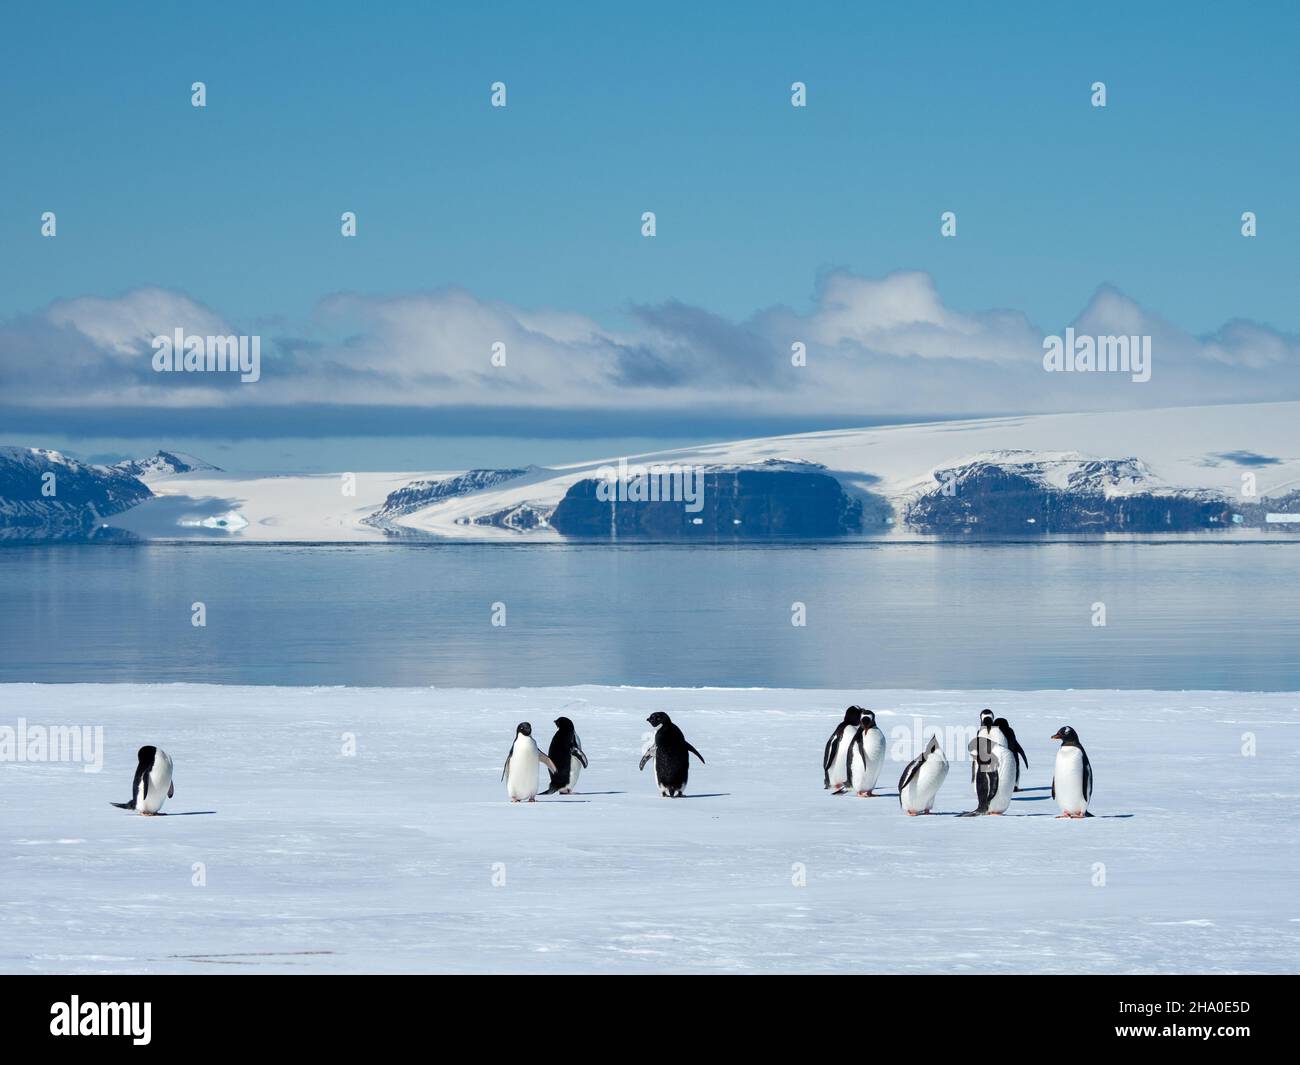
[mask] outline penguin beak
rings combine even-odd
[[[1052,735],[1049,739],[1056,740],[1060,740],[1063,738],[1059,731]]]

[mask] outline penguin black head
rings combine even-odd
[[[146,745],[138,749],[137,756],[138,765],[152,766],[156,756],[156,747],[152,745]]]
[[[869,710],[861,710],[860,725],[866,730],[873,728],[876,724],[874,712]]]
[[[994,715],[990,709],[985,708],[981,711],[980,718],[981,727],[986,727],[995,724]]]
[[[1073,745],[1077,746],[1079,742],[1077,734],[1071,726],[1062,726],[1050,739],[1061,740],[1064,745],[1069,746]]]
[[[859,724],[861,720],[864,708],[854,705],[846,709],[844,717],[844,723],[855,726]]]
[[[998,717],[992,722],[993,726],[1005,731],[1010,731],[1011,726],[1006,718],[1002,717]]]
[[[672,723],[669,717],[666,713],[657,711],[653,713],[645,720],[653,726],[656,727]]]
[[[574,726],[571,720],[566,717],[562,716],[553,721],[553,724],[558,728],[556,729],[574,731]]]
[[[532,728],[531,724],[528,722],[522,722],[517,727],[517,734],[521,734],[525,736],[531,736]]]

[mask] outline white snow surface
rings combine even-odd
[[[248,524],[228,526],[231,542],[330,542],[385,541],[384,532],[361,521],[381,507],[389,494],[418,479],[453,477],[456,473],[356,472],[348,482],[341,473],[310,475],[244,475],[205,471],[152,478],[148,485],[157,497],[109,519],[105,524],[155,538],[186,538],[186,527],[168,521],[154,521],[153,512],[171,496],[211,502],[194,508],[191,520],[198,524],[204,519],[238,515]],[[345,495],[345,484],[353,493]]]
[[[594,688],[469,690],[26,684],[0,686],[0,725],[103,725],[106,754],[101,773],[68,763],[0,762],[0,971],[80,973],[216,972],[859,972],[1054,973],[1295,971],[1300,954],[1300,851],[1296,846],[1300,693],[834,691]],[[1044,789],[1024,792],[1005,817],[954,818],[974,805],[968,763],[955,761],[931,817],[904,817],[893,792],[904,762],[893,730],[974,725],[982,706],[1009,717],[1032,761],[1023,786],[1048,786],[1060,724],[1075,726],[1095,768],[1094,818],[1065,822]],[[512,806],[498,777],[518,721],[530,720],[544,748],[561,713],[574,719],[591,762],[574,796]],[[824,740],[851,701],[875,709],[891,744],[879,798],[834,797],[821,788]],[[687,799],[659,799],[650,766],[637,772],[648,713],[665,709],[709,762],[691,765]],[[111,808],[128,797],[138,745],[159,744],[175,761],[175,797],[155,819]],[[347,732],[355,735],[356,756],[342,754]],[[1245,734],[1254,734],[1255,756],[1242,755]],[[201,862],[207,886],[193,886]]]
[[[934,485],[933,470],[982,459],[1043,460],[1042,479],[1061,487],[1082,462],[1092,459],[1139,459],[1140,478],[1105,485],[1106,494],[1163,488],[1178,490],[1208,489],[1232,496],[1241,493],[1243,472],[1255,474],[1259,498],[1300,488],[1300,401],[1115,412],[1033,415],[828,431],[699,446],[628,457],[628,463],[714,465],[759,463],[773,460],[821,463],[851,491],[865,491],[901,502]],[[465,471],[438,472],[356,473],[356,495],[346,496],[340,491],[341,473],[306,476],[252,476],[224,473],[185,473],[149,481],[157,494],[232,500],[249,525],[228,531],[230,541],[352,541],[385,539],[384,533],[361,522],[382,506],[388,493],[416,481],[449,478]],[[525,531],[475,524],[473,519],[525,504],[554,507],[573,483],[619,461],[617,455],[553,469],[537,469],[501,485],[446,500],[394,519],[393,524],[418,532],[453,539],[559,541],[561,536],[548,526]],[[184,537],[185,530],[151,523],[150,516],[164,509],[148,500],[108,523],[149,537]],[[911,535],[900,523],[888,535],[901,538]]]

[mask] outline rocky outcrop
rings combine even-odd
[[[921,533],[943,536],[1015,536],[1073,533],[1180,533],[1229,528],[1233,523],[1233,503],[1210,491],[1177,489],[1161,484],[1137,458],[1099,459],[1072,454],[1032,455],[1028,453],[1006,452],[977,457],[964,463],[934,470],[931,484],[908,503],[903,516],[908,526]]]
[[[389,494],[381,507],[362,521],[366,524],[384,528],[400,517],[455,497],[487,489],[518,478],[536,469],[536,467],[506,469],[473,469],[463,474],[436,480],[416,480]]]
[[[555,508],[535,503],[526,502],[507,507],[494,512],[477,516],[472,519],[467,518],[461,519],[461,524],[500,528],[518,532],[527,532],[548,527],[552,515]]]
[[[766,463],[678,468],[649,466],[643,474],[630,473],[613,478],[591,477],[572,484],[552,515],[550,525],[563,536],[599,539],[725,540],[836,537],[862,529],[862,503],[847,494],[838,480],[817,464],[783,461]]]

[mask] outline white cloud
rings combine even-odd
[[[251,332],[184,294],[151,287],[117,297],[61,300],[39,313],[0,323],[0,404],[39,408],[127,405],[196,406],[327,404],[656,410],[774,414],[926,414],[1114,408],[1300,397],[1300,340],[1257,323],[1234,319],[1206,338],[1194,337],[1108,285],[1095,292],[1073,324],[1078,332],[1152,335],[1153,380],[1140,386],[1121,376],[1045,374],[1041,367],[1043,331],[1017,310],[960,311],[946,305],[928,274],[907,271],[871,279],[837,270],[822,277],[807,313],[779,307],[759,311],[741,323],[679,301],[631,308],[625,328],[611,329],[574,310],[516,308],[454,287],[377,297],[343,292],[322,300],[313,318],[291,334],[263,338],[263,374],[257,385],[239,386],[198,375],[158,375],[149,370],[150,340],[177,327],[198,335]],[[808,366],[792,367],[789,346],[796,340],[808,345]],[[507,367],[492,367],[489,357],[495,342],[506,344]]]
[[[44,316],[51,323],[74,328],[107,354],[132,358],[143,348],[147,350],[153,338],[181,327],[194,336],[224,335],[232,331],[220,316],[181,293],[154,287],[134,289],[118,299],[83,297],[58,301],[46,309]]]

